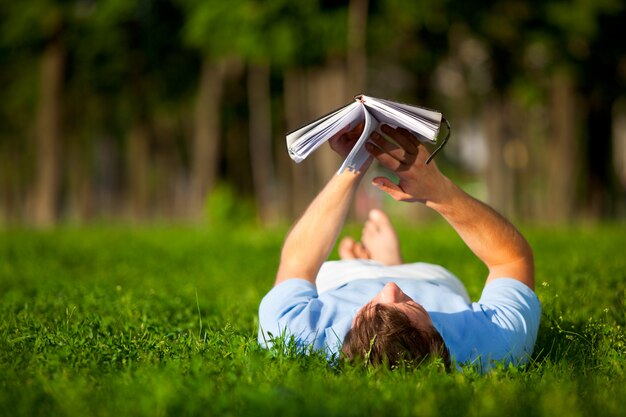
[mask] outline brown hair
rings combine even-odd
[[[361,359],[367,364],[376,365],[385,364],[391,368],[401,364],[406,364],[416,366],[441,358],[447,371],[450,369],[450,359],[449,352],[439,332],[429,323],[416,327],[403,312],[393,307],[382,304],[364,307],[356,318],[353,326],[344,339],[342,350],[344,357],[349,360]]]

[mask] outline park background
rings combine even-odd
[[[101,0],[1,0],[0,17],[0,225],[22,224],[47,227],[58,223],[180,221],[211,221],[211,199],[226,201],[236,210],[217,208],[265,224],[296,217],[340,163],[328,148],[320,150],[299,166],[289,160],[284,143],[285,133],[351,101],[358,92],[441,110],[452,124],[452,139],[438,162],[444,170],[473,194],[509,216],[522,220],[563,223],[624,217],[626,210],[626,51],[623,28],[626,21],[626,8],[620,0],[532,1],[420,1],[238,0]],[[363,208],[376,198],[364,191]]]

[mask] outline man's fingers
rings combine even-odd
[[[371,143],[366,143],[366,150],[373,156],[385,167],[393,171],[397,171],[401,166],[402,162],[395,158],[384,150]]]
[[[416,155],[418,152],[418,147],[419,143],[417,139],[411,132],[404,128],[397,128],[395,129],[388,125],[382,125],[381,130],[395,141],[396,141],[401,148],[405,150],[405,152],[411,155]]]
[[[366,122],[362,121],[357,124],[353,130],[353,132],[357,133],[359,136],[363,131],[364,127],[365,123]]]
[[[397,145],[387,140],[375,131],[371,136],[371,141],[377,146],[395,158],[399,160],[403,158],[405,154],[405,151]]]
[[[398,201],[409,201],[413,200],[412,196],[404,192],[398,185],[394,183],[389,179],[385,177],[377,177],[372,180],[372,184],[381,190],[387,193],[393,198]]]
[[[411,165],[415,160],[417,152],[417,148],[411,145],[412,153],[411,153],[402,147],[388,140],[379,134],[375,132],[371,136],[371,143],[378,147],[382,152],[387,154],[401,163],[407,165]],[[406,142],[410,139],[405,138]]]
[[[414,156],[409,156],[404,160],[399,160],[399,159],[370,143],[366,143],[366,148],[371,155],[375,158],[385,167],[391,170],[399,173],[399,172],[408,170],[414,162],[416,157]]]

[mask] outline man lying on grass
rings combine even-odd
[[[492,367],[494,362],[522,364],[532,353],[539,325],[541,306],[534,292],[534,266],[531,248],[519,232],[493,209],[469,196],[442,174],[434,162],[426,164],[429,153],[407,130],[383,126],[382,130],[393,142],[374,132],[367,147],[372,157],[359,172],[346,171],[334,176],[313,201],[289,233],[285,241],[274,287],[262,300],[259,310],[260,323],[259,342],[267,347],[275,336],[294,337],[299,345],[325,350],[330,357],[337,357],[340,351],[345,358],[392,366],[402,363],[418,364],[441,358],[448,369],[451,364],[474,364],[483,371]],[[340,231],[360,180],[374,158],[397,175],[398,184],[385,177],[376,177],[372,184],[399,201],[422,203],[438,212],[456,231],[477,257],[487,265],[489,271],[480,300],[472,304],[462,283],[443,267],[424,263],[403,264],[397,236],[387,216],[380,210],[371,210],[359,243],[347,237],[339,245],[340,261],[326,262]],[[345,158],[359,132],[348,132],[330,140],[331,147]]]

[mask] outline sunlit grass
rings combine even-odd
[[[534,415],[622,415],[626,402],[626,309],[626,255],[626,227],[619,226],[557,230],[524,230],[536,252],[537,292],[543,304],[542,324],[533,360],[526,368],[498,369],[484,377],[471,370],[446,374],[436,368],[387,370],[329,366],[322,357],[263,350],[256,345],[257,305],[271,286],[285,229],[265,231],[250,228],[226,229],[159,228],[126,230],[120,228],[62,229],[50,232],[0,231],[0,415],[116,415],[427,415],[523,416]],[[471,297],[479,297],[486,271],[446,225],[400,228],[405,259],[442,263],[466,281]]]

